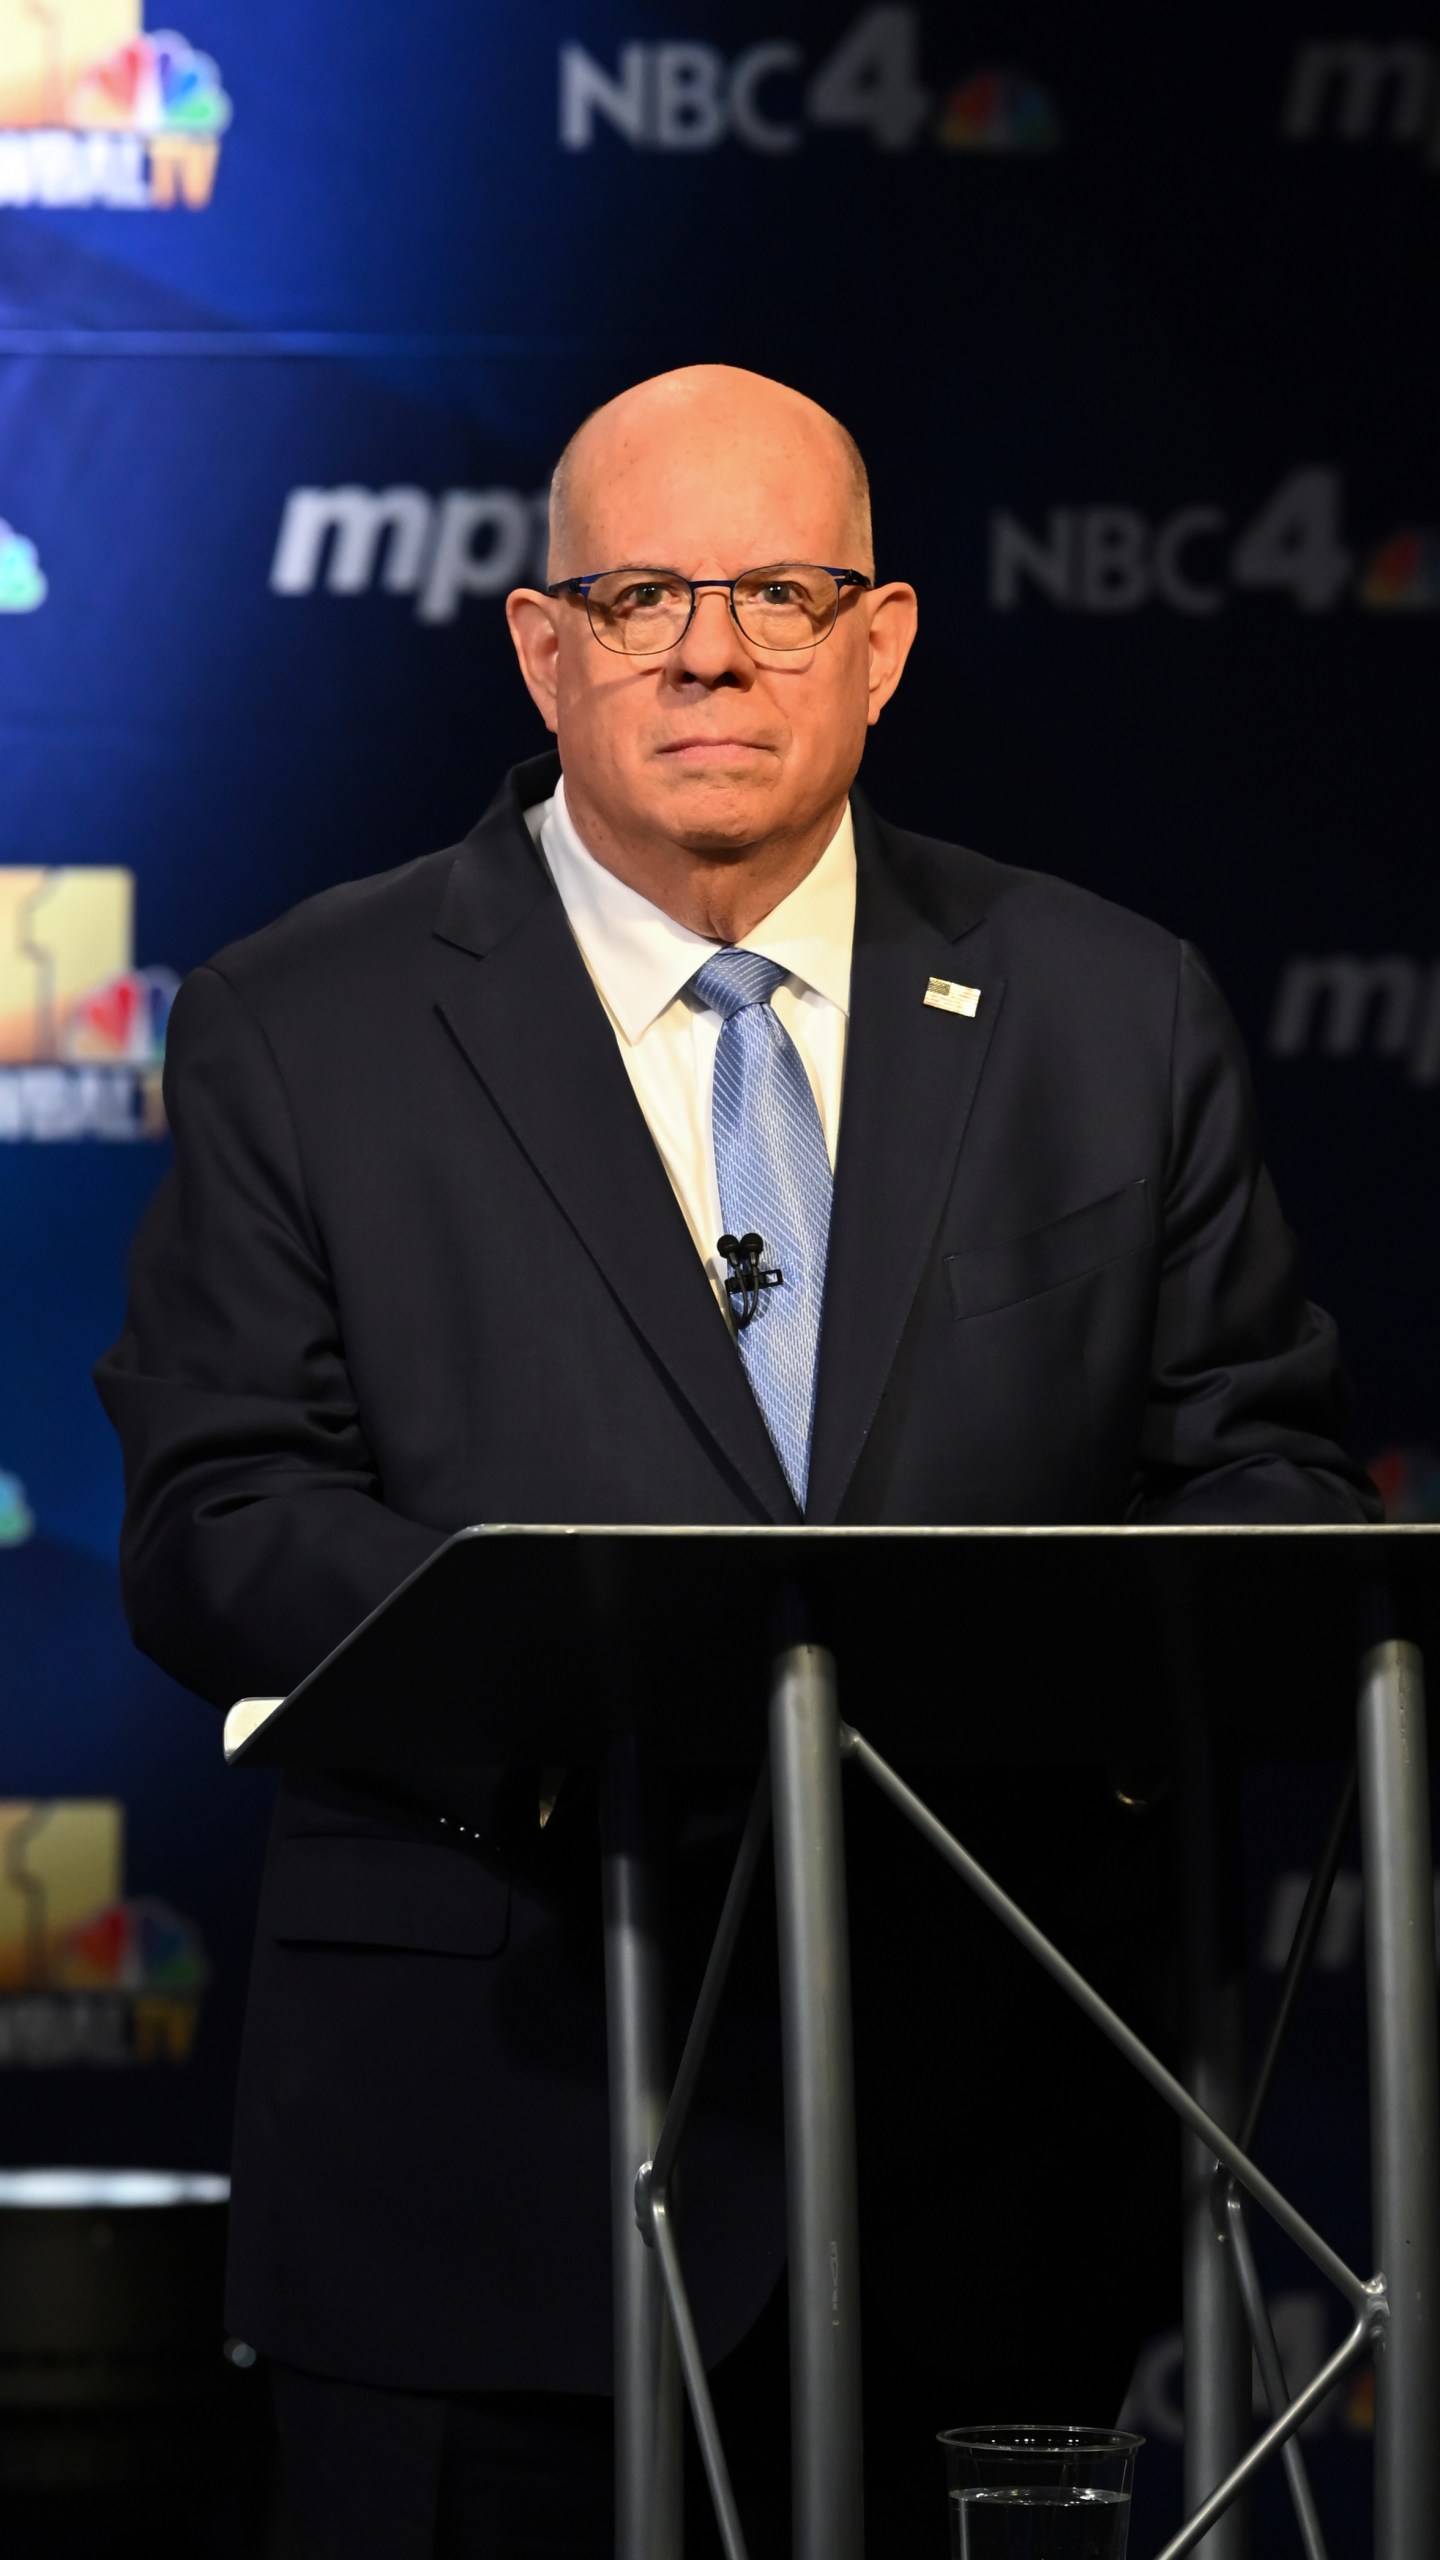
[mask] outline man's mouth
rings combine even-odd
[[[668,741],[659,751],[664,758],[683,764],[738,765],[767,751],[760,742],[736,737],[697,735]]]

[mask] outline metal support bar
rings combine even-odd
[[[1376,2367],[1376,2560],[1433,2560],[1440,2509],[1440,2338],[1440,2099],[1437,2095],[1436,1952],[1422,1662],[1413,1644],[1391,1640],[1374,1647],[1362,1661],[1357,1724],[1365,1906],[1374,2243],[1390,2294],[1390,2317]]]
[[[680,2377],[659,2262],[637,2234],[634,2197],[637,2171],[651,2157],[664,2108],[664,2007],[661,1950],[660,1821],[655,1778],[638,1740],[627,1736],[610,1744],[604,1764],[601,1811],[609,2097],[615,2384],[616,2560],[681,2560],[683,2533]]]
[[[1254,2260],[1242,2198],[1232,2181],[1226,2181],[1224,2201],[1227,2231],[1235,2277],[1272,2418],[1280,2417],[1288,2404],[1289,2396],[1277,2343]],[[1297,2432],[1285,2441],[1280,2451],[1305,2560],[1329,2560],[1299,2437]]]
[[[1321,2403],[1344,2373],[1368,2350],[1376,2314],[1363,2314],[1350,2334],[1283,2414],[1260,2436],[1230,2474],[1163,2549],[1156,2560],[1184,2560],[1266,2462],[1287,2441]]]
[[[747,2560],[747,2553],[700,2348],[664,2196],[652,2182],[649,2171],[642,2171],[637,2187],[637,2216],[644,2234],[654,2247],[665,2289],[684,2382],[726,2560]]]
[[[861,2560],[863,2545],[858,2233],[849,1965],[835,1668],[827,1651],[799,1644],[780,1654],[773,1666],[770,1711],[787,2173],[792,2441],[793,2560]]]
[[[650,2169],[653,2187],[662,2193],[666,2192],[761,1857],[770,1820],[770,1783],[768,1760],[762,1768],[753,1794],[724,1903]]]
[[[1243,2032],[1242,1933],[1238,1916],[1239,1874],[1238,1806],[1231,1774],[1203,1731],[1188,1735],[1183,1751],[1178,1811],[1179,1935],[1183,2003],[1184,2081],[1192,2096],[1230,2135],[1236,2132],[1242,2112]],[[1182,2137],[1182,2218],[1184,2425],[1184,2510],[1198,2513],[1217,2484],[1233,2474],[1251,2435],[1251,2352],[1239,2293],[1229,2278],[1226,2225],[1213,2212],[1214,2155],[1206,2138],[1188,2130]],[[1249,2537],[1248,2501],[1242,2494],[1230,2503],[1204,2544],[1205,2560],[1246,2560]]]
[[[1376,2288],[1353,2272],[1190,2093],[946,1829],[881,1756],[854,1729],[842,1728],[842,1746],[989,1908],[1192,2131],[1356,2310],[1371,2315],[1377,2300]]]
[[[1312,1874],[1287,1961],[1279,1999],[1238,2138],[1245,2150],[1251,2147],[1268,2097],[1298,1992],[1306,1976],[1330,1898],[1356,1796],[1357,1774],[1353,1760],[1348,1770],[1321,1855]]]

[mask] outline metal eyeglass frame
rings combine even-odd
[[[548,597],[577,594],[585,604],[589,626],[598,643],[624,655],[661,655],[680,645],[690,629],[700,591],[711,587],[726,591],[730,617],[749,646],[787,655],[820,645],[834,631],[842,595],[847,588],[869,591],[875,581],[864,573],[823,563],[785,561],[749,569],[733,579],[690,579],[671,569],[660,569],[654,564],[622,564],[620,569],[574,576],[547,585],[543,591]],[[756,642],[746,631],[736,610],[734,589],[772,566],[776,569],[819,569],[837,582],[836,608],[830,624],[816,639],[792,644]],[[684,624],[673,640],[659,649],[641,650],[614,649],[614,644],[601,638],[590,610],[590,590],[603,579],[623,573],[626,569],[674,580],[690,589],[690,607]]]

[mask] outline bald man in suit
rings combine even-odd
[[[176,1159],[136,1246],[128,1326],[98,1375],[128,1461],[124,1580],[137,1641],[203,1695],[285,1691],[460,1524],[481,1519],[725,1523],[1355,1520],[1375,1499],[1348,1456],[1333,1327],[1300,1293],[1295,1250],[1263,1168],[1239,1037],[1202,961],[1168,933],[1081,890],[887,825],[854,787],[866,736],[898,685],[917,626],[914,589],[875,577],[864,466],[843,427],[795,391],[724,367],[694,367],[625,392],[582,426],[556,472],[549,584],[508,601],[521,673],[560,751],[517,770],[462,846],[325,893],[194,973],[177,1000],[166,1080]],[[609,2264],[593,1795],[575,1772],[542,1832],[532,1772],[422,1773],[404,1804],[364,1784],[286,1777],[261,1906],[235,2156],[231,2322],[272,2359],[300,2546],[351,2560],[606,2549]],[[1144,2318],[1150,2225],[1136,2204],[1133,2277],[1092,2298],[1073,2222],[1104,2152],[1041,2167],[1032,2126],[1074,2074],[1154,2164],[1121,2074],[1009,1961],[960,1897],[898,1864],[866,1811],[858,2034],[863,2173],[875,2213],[868,2395],[876,2533],[944,2537],[928,2430],[973,2416],[1113,2416]],[[774,2420],[783,2239],[772,2033],[757,1960],[691,2138],[687,2262],[721,2397]],[[1096,1778],[970,1787],[966,1830],[1132,2009],[1152,2001],[1164,1838],[1126,1825]],[[954,2034],[864,1975],[924,1915],[975,2041],[1010,2057],[988,2080],[989,2128],[958,2081]],[[892,2176],[925,2178],[962,2264],[897,2297],[881,2199]],[[739,1812],[717,1785],[677,1804],[677,1902],[701,1938]],[[950,2318],[954,2288],[1019,2272],[1049,2287],[1035,2333]],[[744,2484],[757,2552],[785,2545],[779,2459]]]

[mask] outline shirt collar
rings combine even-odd
[[[525,813],[532,833],[538,841],[588,969],[626,1040],[635,1044],[720,945],[687,929],[600,864],[585,846],[568,811],[562,777],[553,799]],[[853,826],[848,800],[836,831],[811,872],[742,940],[741,948],[758,951],[848,1015],[856,884]]]

